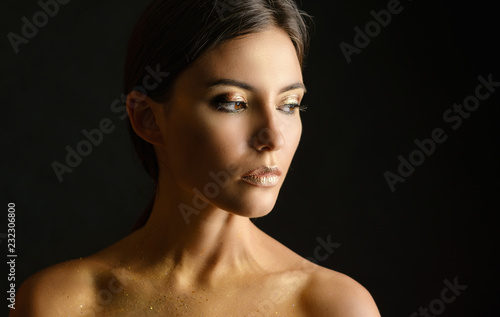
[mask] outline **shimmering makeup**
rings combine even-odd
[[[221,94],[215,97],[210,100],[210,104],[215,107],[219,111],[229,113],[238,113],[244,110],[249,106],[246,100],[241,94],[229,93],[224,93],[226,94]],[[305,111],[308,107],[300,104],[300,99],[299,95],[291,95],[282,99],[282,101],[275,107],[279,110],[286,114],[293,114],[296,108],[300,111]]]
[[[297,95],[286,96],[282,101],[282,104],[299,104],[299,96]]]
[[[215,97],[209,103],[214,106],[218,110],[224,112],[234,113],[239,112],[245,109],[247,105],[245,98],[239,94],[229,93],[225,93],[227,94],[222,94]]]

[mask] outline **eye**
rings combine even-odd
[[[239,113],[247,108],[247,104],[244,98],[238,94],[226,93],[217,96],[211,99],[210,104],[217,110],[222,112],[231,113]]]
[[[217,110],[219,111],[231,113],[237,113],[247,108],[247,103],[243,101],[226,101],[224,102],[220,102],[216,103]]]
[[[297,103],[294,103],[290,104],[286,104],[278,106],[277,108],[281,111],[287,114],[292,114],[294,113],[296,108],[298,108],[300,112],[301,111],[305,111],[307,108],[307,106],[303,105],[295,104]]]

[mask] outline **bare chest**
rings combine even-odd
[[[248,281],[244,283],[231,283],[209,290],[195,287],[181,291],[171,289],[155,284],[139,286],[135,285],[121,286],[117,282],[114,292],[108,289],[109,293],[102,290],[96,296],[95,306],[88,308],[88,313],[81,316],[189,316],[193,317],[232,316],[258,317],[263,316],[305,316],[300,301],[300,295],[303,290],[303,279],[299,276],[290,275],[264,281]]]

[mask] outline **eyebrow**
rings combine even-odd
[[[255,91],[256,89],[250,85],[246,83],[239,81],[231,79],[220,79],[214,82],[213,82],[208,85],[208,89],[217,86],[233,86],[241,88],[250,91]],[[292,84],[285,87],[280,90],[279,94],[292,90],[301,88],[304,89],[304,93],[308,91],[307,90],[305,86],[302,82],[298,82],[293,84]]]

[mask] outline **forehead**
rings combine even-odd
[[[232,39],[205,53],[196,60],[188,68],[179,78],[181,82],[185,81],[190,86],[196,85],[201,87],[219,79],[227,78],[247,83],[259,90],[268,91],[278,90],[289,84],[302,81],[302,72],[295,48],[287,33],[281,29],[275,27],[271,27],[262,31],[246,35],[238,38]]]

